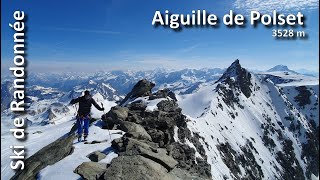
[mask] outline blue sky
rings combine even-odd
[[[7,24],[15,22],[12,16],[14,10],[23,10],[28,16],[27,24],[28,28],[27,35],[28,71],[94,71],[114,69],[152,69],[160,67],[177,69],[184,68],[203,68],[226,67],[236,59],[240,59],[243,66],[252,69],[267,69],[278,64],[284,64],[293,69],[301,68],[318,71],[319,61],[319,20],[318,16],[319,10],[319,0],[308,0],[302,1],[298,0],[284,1],[262,0],[232,0],[220,1],[204,0],[200,1],[192,0],[179,1],[165,0],[103,0],[91,1],[86,0],[66,1],[4,0],[2,4],[1,15],[1,52],[2,70],[7,71],[9,66],[13,66],[13,41],[12,36],[14,32]],[[248,22],[246,28],[227,28],[220,22],[219,28],[189,28],[176,32],[168,28],[160,27],[156,28],[151,24],[153,16],[156,10],[168,10],[173,13],[188,13],[198,9],[204,9],[211,13],[215,14],[220,18],[231,10],[242,14],[246,14],[253,9],[268,13],[275,9],[282,13],[294,13],[301,11],[306,17],[305,23],[306,27],[301,29],[308,33],[309,38],[305,40],[275,40],[272,36],[272,28],[267,28],[261,25],[254,29]]]

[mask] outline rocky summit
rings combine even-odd
[[[113,159],[110,165],[101,178],[104,179],[191,179],[211,179],[211,167],[207,162],[207,157],[203,147],[199,141],[200,139],[199,135],[191,132],[187,126],[188,119],[181,112],[181,108],[178,107],[174,93],[166,89],[158,91],[152,94],[151,90],[154,84],[146,80],[142,80],[137,83],[122,103],[122,106],[115,106],[101,118],[104,120],[106,128],[113,129],[119,129],[127,133],[123,137],[116,139],[112,142],[112,148],[117,152],[119,156]],[[148,102],[157,101],[156,107],[152,110],[148,109]],[[193,146],[186,145],[187,142]]]

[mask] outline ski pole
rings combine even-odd
[[[110,140],[111,140],[111,136],[109,128],[108,130],[109,126],[108,125],[108,128],[107,127],[108,131]],[[104,108],[102,101],[101,104],[102,108]],[[104,115],[105,114],[105,110],[103,110]]]

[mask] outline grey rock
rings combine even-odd
[[[107,164],[103,163],[91,162],[84,162],[75,169],[74,172],[80,175],[83,179],[88,180],[95,180],[100,178],[106,170],[107,168]]]
[[[129,113],[128,120],[129,122],[133,122],[139,124],[141,124],[143,122],[142,118],[137,115],[136,113],[130,112]]]
[[[164,167],[157,163],[149,159],[139,155],[135,155],[137,156],[120,156],[112,160],[110,167],[108,167],[104,174],[103,179],[106,180],[122,180],[126,179],[135,180],[151,180],[149,179],[158,180],[171,180],[175,179],[173,175],[169,174],[167,170]]]
[[[132,104],[128,104],[127,106],[130,110],[137,111],[144,111],[146,108],[148,106],[142,103],[130,103]]]
[[[157,147],[156,145],[149,142],[144,142],[140,140],[140,141],[135,139],[126,137],[121,137],[123,138],[119,138],[112,141],[112,148],[116,150],[115,151],[119,153],[119,154],[123,154],[132,155],[133,153],[129,151],[132,151],[138,149],[136,148],[131,148],[134,147],[139,147],[156,152],[157,152]]]
[[[170,156],[167,155],[167,150],[165,149],[152,147],[152,146],[143,142],[130,138],[122,138],[122,140],[115,142],[112,143],[114,148],[120,153],[118,154],[125,156],[140,155],[144,157],[152,160],[160,164],[168,170],[170,170],[174,168],[178,163],[177,161]]]
[[[139,97],[148,96],[152,94],[151,91],[151,90],[155,85],[155,84],[145,79],[141,80],[133,87],[133,88],[131,92],[131,97]]]
[[[128,93],[126,97],[121,101],[120,105],[122,105],[130,99],[131,99],[139,97],[149,96],[153,93],[151,93],[151,89],[155,86],[155,84],[145,79],[141,80],[133,87],[133,88],[130,93]]]
[[[122,121],[120,124],[119,128],[124,131],[128,133],[131,136],[135,138],[140,139],[151,141],[152,140],[151,137],[143,127],[143,126],[140,125],[132,122]]]
[[[149,130],[148,131],[148,135],[149,133],[151,137],[153,142],[159,143],[159,146],[162,147],[164,145],[165,133],[162,131],[155,129],[151,129]]]
[[[176,180],[208,180],[211,178],[198,177],[200,176],[193,175],[191,174],[187,171],[183,170],[179,168],[177,168],[173,169],[171,172],[170,170],[170,174],[174,176]]]
[[[150,96],[149,99],[152,100],[161,98],[165,98],[170,97],[172,100],[177,101],[175,94],[175,93],[166,88],[165,89],[159,90],[155,93]]]
[[[157,104],[158,110],[168,112],[177,111],[181,111],[181,110],[178,106],[178,104],[173,101],[168,100],[165,100],[161,101]]]
[[[94,151],[96,152],[91,153],[88,155],[87,156],[90,160],[94,162],[98,162],[106,157],[106,155],[105,154],[98,151]]]
[[[75,135],[70,135],[72,136],[65,137],[57,140],[53,142],[46,146],[30,157],[25,160],[25,169],[17,172],[11,179],[14,180],[30,180],[35,179],[38,172],[44,168],[49,165],[52,165],[61,160],[73,152],[73,141],[75,137]]]
[[[105,121],[112,121],[113,123],[117,123],[122,120],[126,120],[128,116],[129,109],[127,107],[115,106],[113,107],[112,107],[110,111],[106,114],[102,116],[102,119]]]

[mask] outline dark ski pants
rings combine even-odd
[[[89,116],[80,116],[82,117],[78,117],[77,122],[77,132],[80,137],[82,134],[83,132],[85,137],[86,136],[87,136],[89,132],[89,123],[90,119]]]

